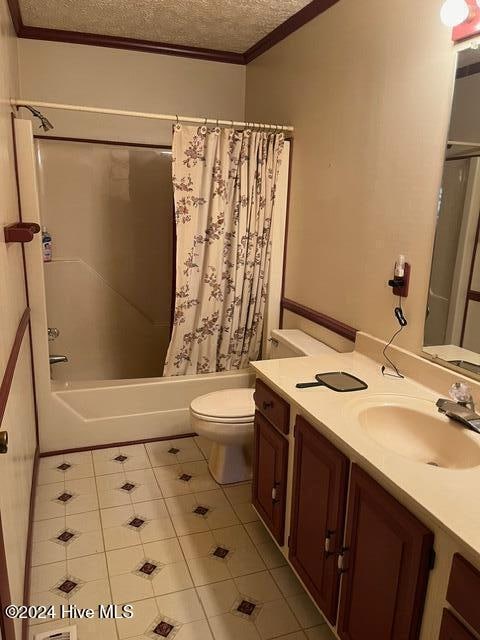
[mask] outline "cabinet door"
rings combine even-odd
[[[476,640],[475,636],[469,632],[459,620],[448,610],[444,609],[441,628],[439,638],[439,640]]]
[[[357,466],[353,464],[351,477],[348,504],[345,549],[343,556],[339,557],[339,565],[343,573],[341,591],[338,631],[343,640],[370,640],[374,638],[389,640],[413,640],[418,638],[420,629],[433,545],[433,534],[414,516],[369,476]]]
[[[288,458],[288,441],[257,411],[255,417],[255,441],[253,471],[253,504],[279,544],[283,546],[284,538],[285,512],[285,504]]]
[[[338,603],[339,575],[337,569],[337,557],[335,553],[342,545],[343,537],[349,460],[302,417],[298,417],[295,429],[295,450],[292,507],[292,521],[290,533],[289,554],[291,562],[316,602],[331,623],[335,625]]]

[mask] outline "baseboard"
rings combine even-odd
[[[34,457],[34,461],[32,475],[32,481],[30,495],[29,516],[25,565],[23,603],[28,606],[30,599],[31,567],[33,540],[33,533],[34,515],[36,491],[37,485],[40,455],[38,446],[37,446]],[[24,618],[22,626],[22,640],[27,640],[28,636],[28,620]]]
[[[179,435],[167,436],[152,438],[130,441],[114,442],[98,445],[87,446],[46,452],[40,454],[41,458],[80,452],[118,447],[130,446],[137,444],[143,444],[155,442],[171,440],[188,438],[196,436],[196,433],[188,433]]]

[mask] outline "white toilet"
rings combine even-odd
[[[195,398],[190,404],[191,430],[210,441],[212,445],[208,463],[213,478],[220,484],[227,484],[251,480],[252,472],[252,456],[255,406],[253,398],[254,389],[236,388],[218,391]],[[299,330],[273,330],[271,336],[271,348],[269,359],[320,355],[321,353],[334,352],[331,348]]]

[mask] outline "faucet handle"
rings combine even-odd
[[[460,404],[467,405],[473,405],[473,399],[471,391],[469,386],[465,383],[461,382],[457,382],[452,385],[449,391],[449,395],[451,399]]]

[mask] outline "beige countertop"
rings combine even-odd
[[[431,402],[433,414],[437,416],[435,402],[439,397],[439,393],[410,379],[398,379],[382,376],[380,363],[357,352],[347,353],[328,353],[318,356],[254,362],[252,365],[257,375],[294,405],[296,410],[307,418],[328,438],[348,455],[354,462],[358,462],[388,488],[393,486],[398,488],[406,506],[415,503],[418,513],[423,512],[449,533],[458,538],[480,558],[480,466],[469,469],[450,469],[434,467],[407,458],[390,451],[376,442],[360,425],[355,415],[355,408],[359,400],[380,394],[402,396],[402,404],[417,399]],[[340,370],[351,373],[365,381],[369,388],[363,391],[348,393],[337,393],[324,387],[297,390],[296,383],[314,381],[316,373]],[[480,435],[465,429],[466,437],[472,438],[472,446],[480,445]],[[439,415],[439,429],[447,418]],[[465,428],[458,424],[458,429]]]

